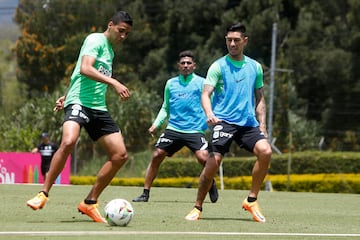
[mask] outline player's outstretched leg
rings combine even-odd
[[[26,204],[34,210],[42,209],[45,205],[48,200],[48,198],[45,194],[44,192],[39,192],[35,197],[29,200],[28,200]]]
[[[98,210],[98,204],[86,204],[83,200],[78,206],[78,210],[80,213],[88,215],[93,221],[98,222],[107,223],[106,219],[102,217]]]
[[[201,211],[195,207],[194,208],[190,213],[185,216],[185,219],[191,221],[199,220],[201,215]]]
[[[218,202],[217,201],[219,196],[218,194],[218,190],[217,188],[215,179],[214,178],[211,186],[211,187],[209,191],[209,196],[212,203]]]
[[[134,202],[148,202],[149,198],[149,193],[144,192],[139,196],[137,197],[132,200]]]
[[[247,198],[243,201],[242,206],[242,208],[247,211],[249,211],[252,215],[254,220],[258,222],[265,222],[266,220],[264,216],[261,212],[261,210],[257,201],[252,202],[248,202]]]

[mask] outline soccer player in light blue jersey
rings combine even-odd
[[[149,129],[149,133],[152,134],[168,119],[168,124],[164,133],[159,138],[155,146],[152,158],[147,168],[143,193],[132,201],[136,202],[147,202],[149,198],[150,189],[153,181],[156,177],[161,163],[167,156],[171,156],[185,146],[189,148],[195,155],[199,163],[204,166],[208,156],[208,143],[205,137],[204,133],[207,128],[206,117],[201,106],[201,97],[204,79],[193,72],[196,68],[196,66],[194,54],[188,50],[179,53],[178,69],[181,74],[168,80],[165,87],[164,94],[164,100],[161,108],[155,120]],[[213,178],[210,190],[208,190],[211,202],[216,202],[218,198],[218,192]]]
[[[230,146],[233,140],[241,147],[254,154],[257,158],[252,173],[252,182],[250,191],[247,198],[242,202],[242,207],[251,213],[255,221],[260,222],[265,222],[265,218],[261,212],[257,199],[258,194],[264,179],[267,173],[272,152],[271,148],[267,140],[266,119],[266,107],[263,86],[263,73],[261,65],[256,61],[243,54],[243,51],[248,42],[245,25],[238,23],[227,28],[225,39],[228,52],[228,54],[215,61],[209,68],[202,93],[202,105],[206,115],[208,124],[212,126],[212,130],[209,148],[209,157],[200,177],[197,198],[194,208],[185,218],[187,220],[199,220],[201,215],[203,202],[207,192],[224,156],[229,150]],[[213,98],[211,103],[211,95],[214,94]]]

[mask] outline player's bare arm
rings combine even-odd
[[[260,129],[265,135],[267,138],[266,121],[266,106],[264,94],[264,89],[262,88],[260,88],[255,90],[256,106],[256,113],[257,119],[259,122],[259,127]]]
[[[212,110],[211,97],[212,94],[214,90],[214,87],[210,85],[205,84],[202,92],[201,101],[202,106],[207,117],[207,121],[206,119],[208,125],[214,125],[219,122],[222,121],[215,116]]]
[[[86,56],[86,55],[82,57],[82,59],[80,71],[81,74],[99,82],[105,83],[113,87],[122,100],[127,100],[130,96],[130,92],[128,88],[117,80],[111,77],[109,77],[101,73],[95,68],[94,67],[95,62],[95,58],[91,56]]]

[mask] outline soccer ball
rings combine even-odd
[[[127,200],[118,198],[119,199],[114,199],[107,203],[104,209],[105,213],[105,217],[109,225],[114,226],[126,226],[129,224],[132,219],[134,215],[134,210],[132,206]]]

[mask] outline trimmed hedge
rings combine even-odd
[[[283,175],[271,175],[266,178],[271,181],[273,188],[279,191],[283,191],[306,192],[312,192],[335,193],[360,193],[360,174],[307,174],[305,175],[290,175],[290,179],[288,189],[287,188],[288,183],[287,176]]]
[[[360,173],[360,153],[354,152],[297,152],[299,153],[277,155],[279,154],[273,154],[269,171],[270,174],[278,175],[279,174],[287,174],[289,160],[291,160],[291,174],[307,174],[330,173]],[[195,158],[167,158],[162,164],[158,175],[160,178],[175,177],[181,177],[185,176],[194,177],[199,176],[202,166],[198,164]],[[225,157],[223,160],[223,166],[224,176],[230,177],[243,176],[250,176],[256,157]]]
[[[265,181],[270,180],[274,191],[312,192],[333,193],[360,193],[360,174],[307,174],[305,175],[290,175],[290,181],[288,182],[288,175],[268,175]],[[197,188],[198,184],[198,177],[181,177],[179,178],[156,178],[152,186],[157,187],[168,187],[191,188]],[[247,190],[250,188],[251,180],[251,176],[244,176],[240,177],[224,177],[224,189],[234,189]],[[114,178],[111,183],[111,185],[122,186],[137,186],[142,187],[144,183],[144,178]],[[95,182],[96,178],[95,176],[71,176],[70,179],[71,184],[76,185],[91,185]],[[217,180],[219,187],[219,177]],[[266,187],[264,182],[263,189]]]
[[[270,180],[272,186],[275,191],[314,192],[342,193],[360,193],[360,153],[354,152],[301,152],[291,154],[273,155],[269,172],[264,182],[264,189],[266,180]],[[197,188],[198,180],[202,167],[198,163],[195,158],[168,158],[161,165],[158,177],[153,184],[154,187],[176,187]],[[223,159],[224,185],[224,189],[236,189],[249,190],[251,182],[251,174],[255,159],[255,157],[226,157]],[[138,186],[142,187],[144,184],[144,178],[114,178],[110,185],[129,186]],[[96,176],[70,176],[70,183],[76,185],[89,185],[95,183]],[[287,175],[288,163],[291,158],[291,171],[289,176]]]

